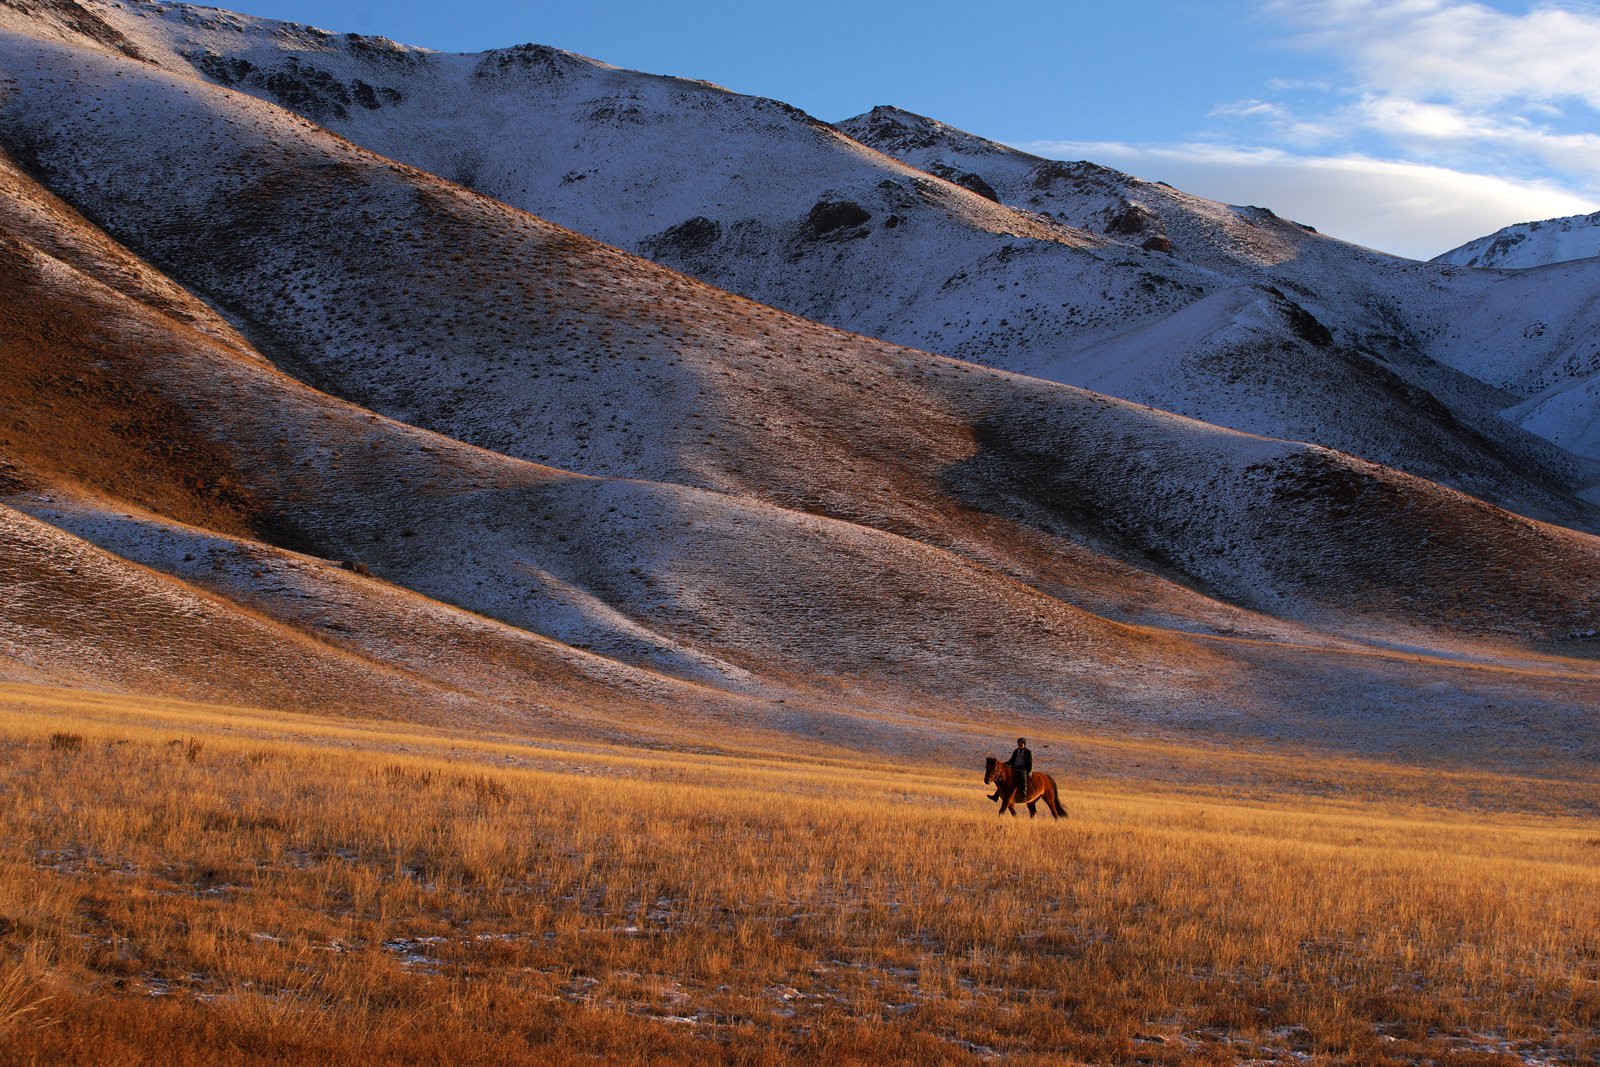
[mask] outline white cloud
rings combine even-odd
[[[1476,107],[1511,101],[1578,101],[1600,111],[1600,9],[1590,5],[1539,3],[1523,14],[1506,13],[1481,3],[1458,0],[1269,0],[1265,9],[1301,31],[1294,41],[1303,48],[1344,58],[1367,89],[1413,99],[1437,99]]]
[[[1416,101],[1392,96],[1366,96],[1346,111],[1346,129],[1375,134],[1408,147],[1416,154],[1444,154],[1496,161],[1503,166],[1533,165],[1590,177],[1600,175],[1600,135],[1586,132],[1564,132],[1522,115],[1471,111],[1449,105]]]
[[[1218,105],[1211,110],[1210,116],[1217,117],[1254,118],[1264,117],[1277,119],[1288,117],[1288,112],[1282,107],[1276,104],[1256,99],[1247,99]]]
[[[1115,142],[1050,142],[1018,145],[1026,150],[1058,159],[1088,159],[1224,202],[1257,204],[1336,237],[1413,258],[1428,258],[1514,222],[1590,212],[1600,206],[1595,200],[1550,183],[1478,174],[1420,163],[1388,161],[1359,156],[1301,156],[1280,150],[1201,143],[1144,145]]]

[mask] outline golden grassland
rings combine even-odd
[[[1451,798],[1492,794],[1493,780],[1346,762],[1328,765],[1351,786],[1342,800],[1296,795],[1301,758],[1252,754],[1250,792],[1065,775],[1068,821],[996,819],[975,769],[766,753],[702,754],[477,738],[443,731],[98,696],[8,690],[0,701],[0,1063],[158,1063],[971,1062],[1016,1055],[1037,1063],[1594,1063],[1600,1055],[1600,822],[1580,815],[1452,809]],[[1565,811],[1594,804],[1593,783],[1548,781]],[[1531,779],[1508,780],[1505,796],[1536,796]],[[1221,758],[1170,749],[1169,765]],[[1163,746],[1141,742],[1136,751],[1155,762]],[[1433,782],[1446,804],[1424,803]]]

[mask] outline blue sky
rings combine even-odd
[[[1483,3],[1458,0],[1125,0],[1120,4],[1025,0],[990,9],[967,2],[814,2],[801,6],[696,0],[545,3],[331,0],[217,0],[222,7],[454,51],[473,51],[531,41],[581,52],[620,66],[707,79],[738,91],[776,97],[833,121],[888,102],[1050,157],[1093,160],[1227,202],[1261,204],[1335,235],[1402,254],[1428,257],[1508,223],[1600,209],[1600,6],[1588,3]]]

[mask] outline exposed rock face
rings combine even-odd
[[[937,166],[929,168],[931,172],[996,203],[1000,200],[999,195],[989,183],[977,174],[958,170],[951,167]]]
[[[384,86],[374,86],[359,78],[344,82],[318,67],[304,64],[292,57],[273,67],[264,69],[241,57],[220,55],[211,51],[189,55],[197,68],[219,84],[265,95],[285,107],[321,121],[349,118],[352,105],[372,110],[402,101],[404,97],[400,91]]]

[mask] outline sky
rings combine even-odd
[[[1088,159],[1225,202],[1262,205],[1337,237],[1423,259],[1510,223],[1600,210],[1600,3],[1441,0],[1124,0],[1120,3],[1022,0],[991,8],[971,3],[815,0],[804,5],[691,0],[567,0],[560,4],[503,0],[212,0],[221,7],[450,51],[476,51],[526,42],[554,45],[624,67],[709,80],[737,91],[782,99],[828,121],[845,119],[878,104],[896,105],[1052,159]]]

